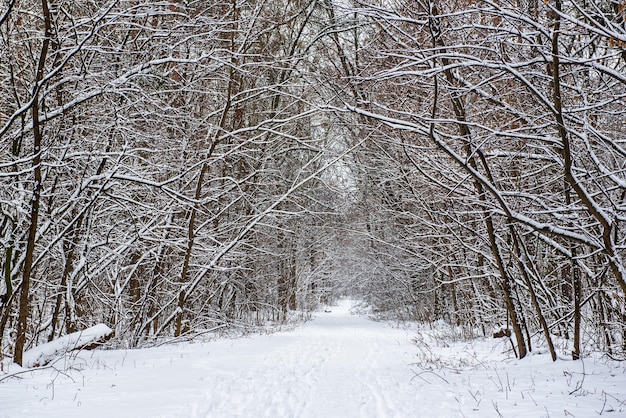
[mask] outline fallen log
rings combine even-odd
[[[35,347],[24,352],[23,359],[23,367],[27,368],[43,366],[71,351],[83,349],[94,349],[96,345],[101,344],[113,336],[113,330],[104,324],[99,324],[92,327],[66,335],[47,343]]]

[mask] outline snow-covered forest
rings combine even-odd
[[[0,230],[2,279],[0,285],[0,358],[22,364],[25,350],[103,322],[115,332],[107,343],[112,347],[135,348],[227,329],[247,329],[288,320],[347,294],[364,301],[379,318],[451,324],[467,338],[494,334],[509,337],[516,357],[525,358],[538,340],[555,360],[559,354],[578,359],[594,352],[622,360],[626,352],[626,3],[622,0],[413,0],[409,1],[311,0],[146,1],[142,0],[1,0],[0,5]]]

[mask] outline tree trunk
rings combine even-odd
[[[31,212],[24,266],[19,302],[20,302],[15,347],[14,360],[18,365],[23,365],[23,353],[26,343],[26,335],[28,327],[30,306],[29,305],[30,282],[32,273],[35,245],[37,235],[40,200],[40,194],[42,186],[41,160],[43,128],[39,118],[39,84],[43,78],[45,62],[47,57],[51,34],[51,18],[47,0],[42,0],[42,11],[44,19],[44,33],[33,92],[34,99],[32,106],[33,142],[33,156],[32,165],[34,178],[33,193],[31,201]]]
[[[548,325],[542,310],[526,264],[523,260],[529,259],[526,251],[522,252],[522,246],[517,232],[511,224],[510,229],[513,242],[513,246],[523,280],[528,288],[531,300],[544,334],[553,362],[557,359],[556,353]]]

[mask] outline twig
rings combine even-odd
[[[58,369],[53,366],[63,358],[57,358],[56,360],[52,362],[45,366],[37,367],[30,368],[12,373],[8,374],[0,379],[0,383],[1,382],[10,378],[19,376],[20,375],[33,372],[33,373],[41,370],[52,369],[53,369],[60,373],[59,369]]]
[[[431,382],[428,381],[422,377],[420,376],[425,373],[429,373],[433,374],[438,377],[442,380],[447,384],[450,382],[440,375],[430,370],[425,370],[419,373],[414,372],[414,376],[411,380],[411,381],[416,377],[418,377],[425,381],[425,382],[430,384]]]
[[[578,381],[574,390],[569,393],[569,395],[571,395],[578,391],[581,391],[585,380],[586,375],[585,368],[585,363],[583,359],[581,357],[580,361],[582,362],[583,371],[582,372],[582,380]]]
[[[495,410],[500,418],[503,418],[503,416],[498,409],[498,406],[496,402],[492,400],[492,404]]]

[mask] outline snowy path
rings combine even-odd
[[[214,371],[210,385],[216,385],[215,396],[209,396],[207,402],[197,405],[196,413],[201,416],[224,416],[231,413],[240,416],[294,417],[407,416],[418,407],[415,389],[409,386],[412,374],[408,365],[414,356],[408,343],[410,336],[407,332],[391,328],[348,313],[349,304],[345,302],[328,313],[320,314],[317,319],[292,332],[258,340],[255,346],[255,355],[250,356],[249,347],[233,347],[233,364],[215,363],[208,367]],[[406,402],[412,397],[416,402]]]
[[[586,363],[561,360],[553,364],[545,353],[519,361],[502,352],[507,343],[491,339],[452,343],[431,338],[426,332],[419,334],[420,345],[410,342],[417,332],[393,328],[350,313],[350,302],[345,301],[328,313],[323,313],[294,331],[239,339],[165,346],[152,349],[84,352],[53,369],[37,370],[0,382],[0,417],[85,417],[89,418],[106,417],[273,417],[459,417],[626,416],[626,374],[623,364],[594,362],[590,358]]]

